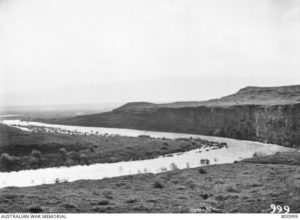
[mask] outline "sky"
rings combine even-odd
[[[185,77],[201,81],[209,78],[209,82],[218,81],[220,95],[229,91],[226,79],[240,79],[231,87],[235,89],[249,82],[253,85],[267,86],[293,84],[300,84],[300,1],[294,0],[143,0],[0,0],[0,95],[11,98],[10,102],[22,104],[35,104],[35,101],[20,102],[20,97],[15,100],[6,94],[20,94],[24,91],[36,91],[52,89],[52,96],[59,98],[62,94],[55,93],[55,88],[61,87],[89,85],[98,83],[105,88],[112,84],[130,84],[135,81],[146,85],[148,80],[163,80],[180,90],[180,82],[185,83]],[[171,94],[164,97],[165,101],[181,99],[189,100],[210,97],[206,87],[204,92],[201,88],[189,90],[188,84],[180,93],[180,97],[172,96],[173,91],[167,91],[164,85],[156,88],[161,94]],[[145,95],[142,87],[133,99],[138,100],[149,99],[163,101],[156,96]],[[129,97],[116,89],[113,101],[131,101]],[[78,102],[75,97],[65,95],[65,100],[72,103]],[[97,97],[97,101],[89,98],[89,102],[101,102],[101,97]]]

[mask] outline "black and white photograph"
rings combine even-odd
[[[108,213],[129,214],[128,220],[137,213],[152,214],[190,214],[196,219],[214,216],[219,219],[234,213],[237,220],[240,214],[264,214],[271,219],[297,219],[300,212],[300,0],[0,0],[0,219],[38,218],[43,219],[76,219],[104,216]]]

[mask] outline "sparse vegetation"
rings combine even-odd
[[[236,185],[237,184],[228,184],[230,185],[226,185],[225,188],[225,189],[227,192],[238,193],[239,191]]]
[[[105,198],[109,199],[113,199],[113,197],[114,191],[112,190],[107,189],[102,192],[102,193]]]
[[[170,169],[173,170],[178,170],[179,169],[175,163],[171,163],[170,165]]]
[[[154,188],[158,188],[159,189],[164,188],[164,186],[163,181],[159,178],[158,178],[154,180],[153,185]]]
[[[200,167],[198,170],[200,174],[206,174],[207,172],[204,168]]]
[[[127,198],[126,203],[135,203],[139,200],[137,198],[133,197],[128,199]]]
[[[28,212],[33,213],[42,213],[43,212],[43,208],[41,206],[37,205],[33,205],[33,206],[28,207]]]
[[[0,171],[12,171],[26,169],[34,169],[50,167],[63,166],[85,165],[97,163],[107,163],[123,161],[149,159],[164,155],[169,155],[173,153],[178,153],[194,149],[203,146],[214,146],[219,143],[198,139],[182,138],[174,140],[163,138],[152,138],[147,135],[143,135],[139,138],[114,135],[94,135],[84,136],[76,133],[67,132],[66,134],[52,133],[45,133],[44,129],[39,127],[35,128],[34,132],[29,134],[20,130],[0,124],[0,134],[2,135],[0,141],[0,154],[5,154],[0,161]],[[177,165],[172,165],[172,169],[177,169]]]
[[[260,163],[246,163],[242,161],[237,164],[226,164],[209,166],[205,166],[206,175],[199,175],[199,168],[171,171],[159,174],[144,174],[97,180],[88,180],[69,183],[60,182],[59,184],[20,188],[13,187],[2,189],[0,193],[0,211],[5,212],[13,211],[18,212],[112,212],[206,212],[214,212],[269,213],[269,201],[276,201],[280,204],[288,204],[292,213],[299,213],[300,207],[298,202],[299,178],[297,166],[284,163],[289,160],[281,160],[284,164]],[[300,153],[281,154],[280,158],[286,158],[297,157]],[[269,155],[265,160],[271,162]]]
[[[97,204],[101,206],[106,206],[110,204],[110,201],[108,200],[102,199],[104,200],[99,200]]]
[[[2,166],[4,170],[10,171],[14,169],[19,166],[19,161],[21,160],[17,157],[13,156],[11,156],[7,153],[3,153],[0,158],[0,162],[1,168]]]

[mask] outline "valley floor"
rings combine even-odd
[[[273,204],[290,207],[290,213],[300,213],[300,153],[278,153],[273,156],[255,158],[231,164],[214,165],[198,168],[179,170],[158,174],[144,174],[97,180],[84,180],[71,183],[58,183],[54,185],[44,185],[32,187],[20,188],[12,187],[0,189],[0,212],[60,212],[75,213],[130,212],[168,212],[213,212],[236,213],[271,213],[270,205]]]

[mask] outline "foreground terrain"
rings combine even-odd
[[[273,156],[263,157],[256,157],[238,163],[206,166],[201,168],[179,170],[158,174],[143,174],[92,181],[92,180],[77,181],[72,183],[58,183],[54,185],[44,185],[32,187],[20,188],[12,187],[0,189],[0,212],[80,212],[89,213],[94,212],[98,213],[105,212],[193,212],[258,213],[271,213],[270,205],[273,204],[290,207],[290,213],[300,213],[300,153],[278,153]]]

